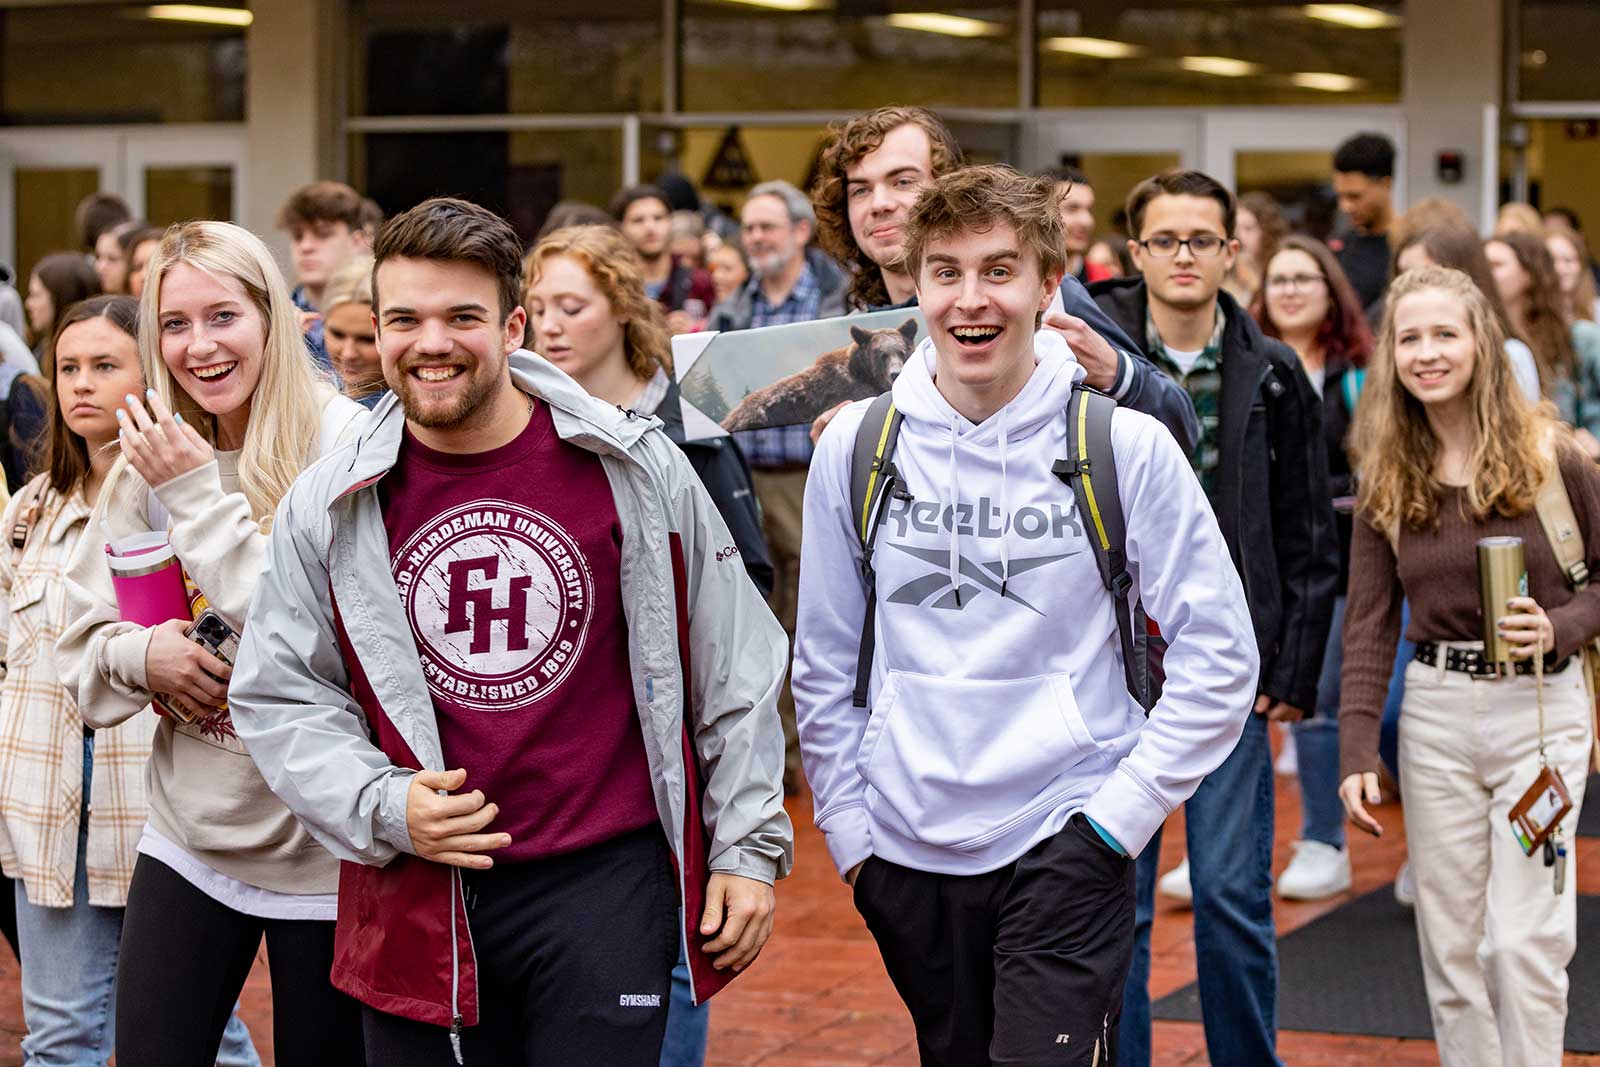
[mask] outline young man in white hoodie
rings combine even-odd
[[[1110,423],[1133,592],[1169,638],[1165,690],[1148,717],[1127,689],[1116,618],[1070,488],[1052,470],[1068,453],[1066,408],[1082,370],[1057,333],[1036,331],[1065,267],[1054,184],[1001,167],[974,167],[940,177],[921,194],[907,222],[906,254],[929,331],[892,390],[903,419],[893,460],[900,482],[884,508],[875,543],[875,646],[865,709],[852,700],[867,603],[861,537],[850,490],[853,444],[870,401],[845,408],[821,437],[806,494],[794,686],[805,766],[815,797],[816,820],[915,1022],[926,1065],[1108,1063],[1133,941],[1133,856],[1234,746],[1255,696],[1257,656],[1244,592],[1206,499],[1181,448],[1154,418],[1119,409]]]

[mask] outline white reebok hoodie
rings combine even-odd
[[[1084,374],[1059,336],[1046,330],[1035,335],[1036,370],[1017,397],[979,426],[968,422],[936,390],[934,346],[924,339],[892,388],[904,420],[893,460],[912,499],[887,503],[875,547],[877,640],[867,710],[851,705],[866,600],[850,494],[850,455],[868,400],[841,411],[821,437],[806,487],[793,687],[805,768],[814,793],[815,817],[841,875],[870,854],[931,873],[978,874],[1001,867],[1060,830],[1080,808],[1136,856],[1164,820],[1232,752],[1257,694],[1258,656],[1244,592],[1206,498],[1179,446],[1156,419],[1120,408],[1111,426],[1133,589],[1167,640],[1165,693],[1147,718],[1126,688],[1113,602],[1102,581],[1070,487],[1051,471],[1067,454],[1066,410],[1072,384]]]

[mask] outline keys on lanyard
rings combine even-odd
[[[1559,832],[1549,835],[1543,846],[1543,861],[1545,866],[1552,869],[1554,893],[1559,896],[1564,893],[1566,880],[1567,848]]]

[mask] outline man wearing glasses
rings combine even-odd
[[[1233,194],[1205,173],[1174,170],[1154,176],[1133,189],[1127,204],[1131,252],[1142,276],[1100,282],[1089,289],[1097,301],[1191,397],[1201,421],[1201,439],[1191,458],[1247,592],[1261,665],[1255,709],[1233,754],[1205,780],[1186,805],[1189,877],[1178,871],[1162,881],[1178,895],[1192,895],[1199,986],[1210,1061],[1242,1067],[1275,1066],[1277,966],[1272,908],[1273,785],[1267,721],[1297,721],[1313,706],[1338,577],[1337,546],[1318,398],[1291,348],[1265,337],[1251,318],[1221,287],[1238,251]],[[1149,950],[1160,833],[1138,860],[1135,956],[1125,993],[1118,1058],[1123,1067],[1148,1067],[1150,1061]]]

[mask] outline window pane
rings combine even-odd
[[[150,122],[238,121],[245,117],[244,92],[247,48],[244,28],[152,19],[146,5],[116,5],[88,8],[84,6],[0,9],[0,123],[14,125]],[[206,0],[210,6],[227,6],[229,0]]]
[[[145,217],[158,225],[198,219],[232,221],[234,175],[232,168],[225,166],[191,166],[187,167],[150,167],[145,169],[146,206]]]
[[[1015,3],[957,5],[915,0],[795,0],[807,10],[761,10],[729,0],[685,0],[683,23],[683,109],[688,110],[859,110],[889,104],[977,107],[1012,107],[1018,104]]]
[[[1521,0],[1520,16],[1521,48],[1519,98],[1526,101],[1600,101],[1600,82],[1595,73],[1595,47],[1600,38],[1600,6],[1592,0]]]
[[[1400,101],[1403,4],[1339,5],[1344,24],[1310,17],[1307,4],[1247,5],[1219,0],[1157,5],[1145,0],[1039,0],[1039,96],[1042,107],[1070,106],[1340,104]],[[1351,20],[1371,23],[1367,29],[1347,24]]]
[[[661,109],[661,3],[655,0],[461,0],[446,5],[430,0],[368,0],[352,4],[356,26],[352,107],[356,115],[553,113],[655,111]]]
[[[525,241],[532,241],[550,208],[557,200],[571,198],[603,206],[621,184],[622,137],[617,130],[581,130],[573,131],[372,134],[352,138],[352,174],[363,176],[361,188],[391,216],[433,196],[452,195],[468,198],[508,218]]]
[[[19,168],[15,170],[13,203],[3,206],[10,210],[16,225],[16,287],[25,295],[33,266],[48,253],[79,249],[79,232],[74,219],[76,206],[81,198],[99,190],[99,170],[92,168]]]

